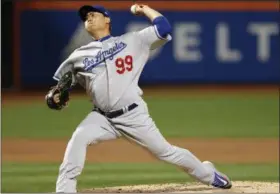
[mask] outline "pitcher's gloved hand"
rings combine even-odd
[[[69,72],[68,72],[62,76],[57,85],[51,88],[45,97],[46,102],[49,108],[56,110],[60,110],[67,106],[68,104],[70,94],[69,93],[69,89],[71,89],[72,85],[72,74],[70,70]]]
[[[49,108],[57,110],[61,110],[62,109],[68,105],[69,97],[69,91],[67,90],[63,91],[57,86],[55,86],[51,88],[51,89],[48,93],[45,98],[46,100],[46,102]]]

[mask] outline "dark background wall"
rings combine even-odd
[[[187,1],[180,1],[180,5],[164,4],[166,8],[160,10],[168,19],[173,29],[173,40],[162,48],[153,53],[151,59],[145,67],[139,83],[144,85],[155,84],[278,84],[280,80],[279,12],[274,1],[248,1],[250,5],[240,1],[226,1],[222,3],[215,1],[216,5],[208,6],[204,8],[206,4],[198,4],[202,1]],[[75,49],[92,40],[84,30],[83,25],[77,14],[77,9],[85,2],[81,1],[59,1],[61,6],[57,6],[57,1],[15,1],[8,0],[1,1],[2,27],[2,66],[2,88],[11,88],[22,89],[28,87],[45,88],[55,83],[52,77],[59,64]],[[128,9],[132,2],[127,1],[127,5],[120,6],[119,2],[113,1],[104,1],[113,18],[113,35],[117,36],[129,31],[141,29],[149,24],[146,18],[133,16]],[[260,35],[262,31],[267,31],[265,44],[260,44]],[[151,7],[157,8],[158,4],[154,3]],[[229,2],[235,6],[228,6]],[[216,8],[223,6],[221,10]]]
[[[13,47],[13,2],[11,1],[1,1],[1,30],[2,28],[1,37],[1,78],[2,88],[7,88],[12,86],[13,76],[12,72],[13,64],[13,59],[12,55]]]

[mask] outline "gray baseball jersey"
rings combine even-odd
[[[104,40],[98,41],[94,41],[77,49],[63,62],[54,75],[54,79],[58,80],[66,72],[70,70],[78,73],[72,78],[84,87],[95,105],[103,111],[110,111],[118,109],[137,101],[141,98],[142,91],[138,86],[138,81],[143,68],[149,57],[149,51],[163,45],[172,38],[170,35],[165,40],[159,39],[153,26],[150,26],[140,31],[127,33],[121,36],[115,37],[107,36]]]
[[[213,182],[214,170],[208,167],[187,150],[172,145],[167,142],[158,129],[149,114],[147,105],[141,97],[142,91],[138,86],[138,81],[143,68],[149,57],[150,50],[163,45],[172,38],[170,35],[164,40],[158,38],[156,27],[151,26],[140,31],[128,33],[118,37],[107,36],[99,41],[94,41],[85,46],[83,46],[73,52],[68,59],[64,61],[55,73],[54,78],[59,80],[63,74],[70,70],[76,73],[74,77],[74,82],[80,83],[86,90],[93,101],[93,104],[103,111],[109,111],[121,109],[133,103],[137,103],[138,107],[120,116],[110,119],[96,111],[90,112],[87,116],[78,126],[72,136],[67,146],[62,164],[61,164],[56,184],[56,192],[64,192],[69,193],[76,192],[77,177],[82,171],[86,158],[86,150],[87,146],[103,141],[115,139],[121,136],[125,136],[146,148],[157,157],[162,160],[176,165],[182,168],[192,176],[201,181],[207,184]]]

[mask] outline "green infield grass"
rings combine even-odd
[[[279,96],[272,93],[233,94],[229,93],[220,94],[222,93],[199,94],[193,93],[189,95],[175,97],[144,97],[148,104],[150,113],[159,128],[166,137],[257,137],[279,137]],[[92,106],[88,98],[75,96],[71,98],[70,106],[62,111],[56,111],[48,109],[42,97],[42,101],[26,102],[20,100],[11,104],[2,107],[2,137],[45,138],[60,138],[69,137],[81,121],[91,110]]]
[[[106,164],[87,164],[86,165],[82,174],[79,178],[78,189],[87,189],[97,187],[118,186],[122,185],[141,184],[166,183],[184,183],[194,181],[185,173],[172,165],[164,163],[144,164]],[[2,192],[11,192],[15,193],[30,192],[55,192],[55,184],[58,172],[59,164],[33,164],[11,163],[2,163]],[[228,175],[229,175],[233,181],[242,180],[273,181],[277,182],[279,179],[279,168],[278,164],[220,164],[215,166]]]

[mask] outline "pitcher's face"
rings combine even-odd
[[[87,15],[86,21],[84,22],[85,26],[85,28],[88,32],[92,32],[105,30],[108,26],[110,21],[110,19],[106,17],[101,13],[97,12],[89,12]]]

